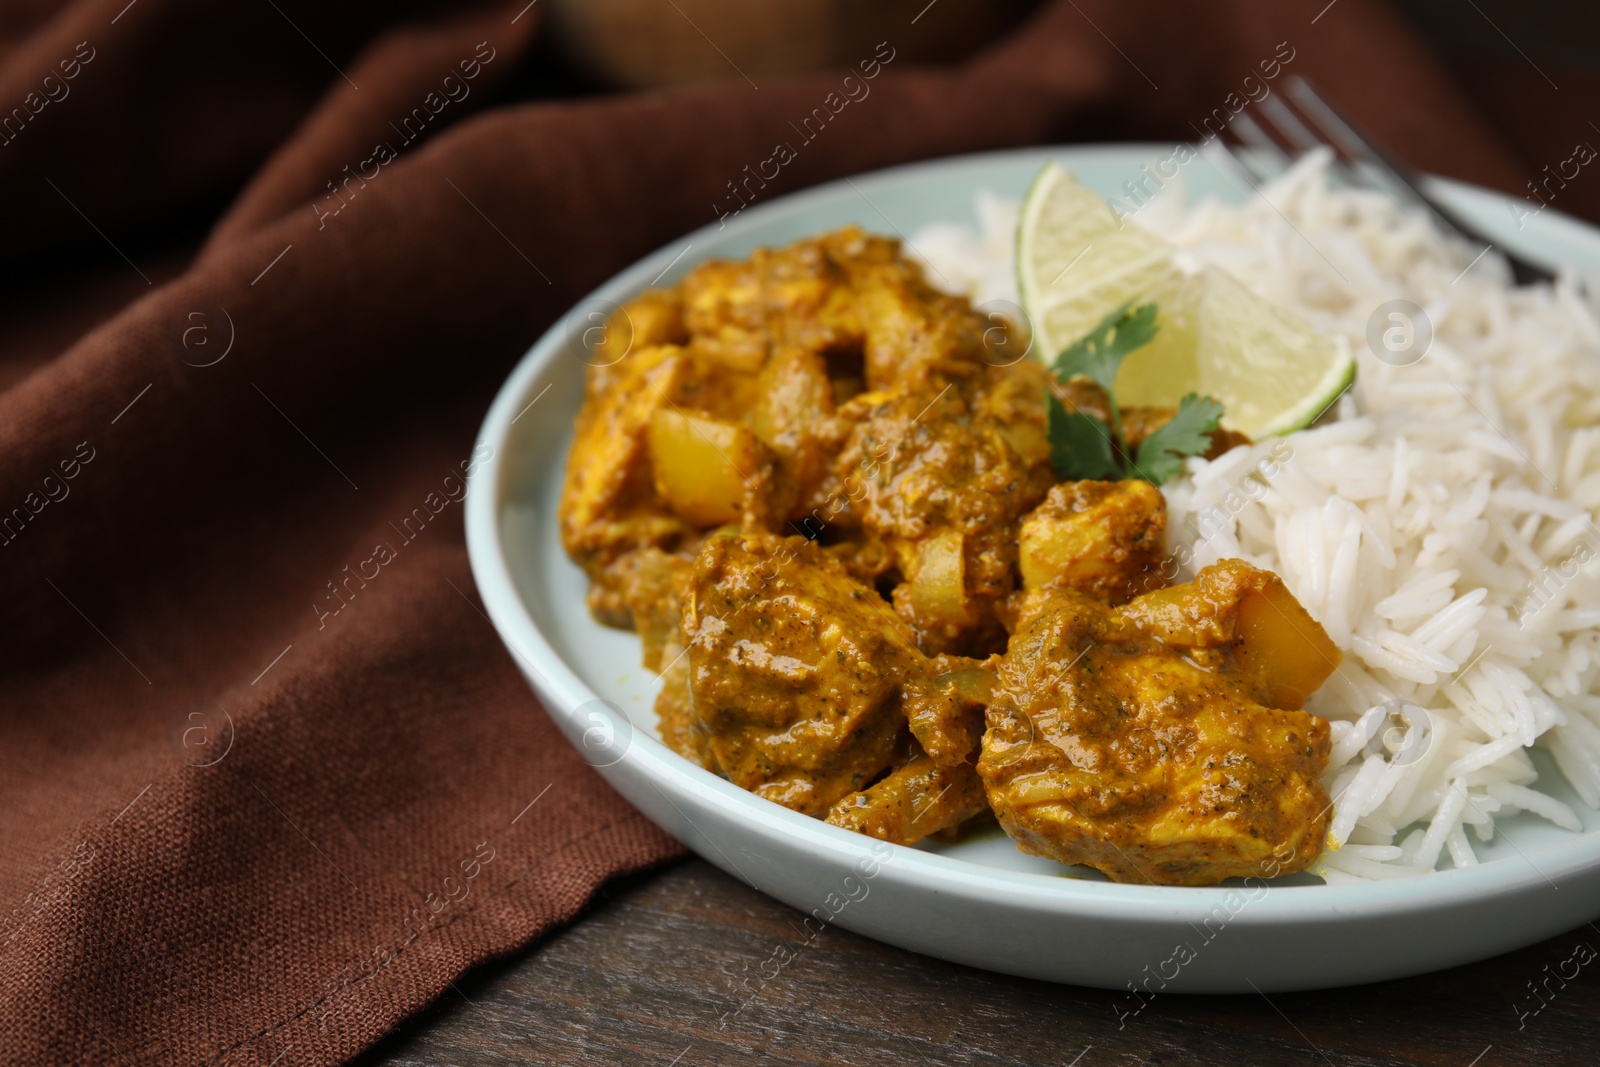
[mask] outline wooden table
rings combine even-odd
[[[1565,982],[1555,976],[1584,944],[1600,951],[1600,930],[1590,924],[1525,950],[1433,975],[1352,989],[1264,996],[1159,996],[1120,1029],[1115,1007],[1126,1002],[1118,993],[1016,979],[928,959],[830,927],[804,949],[799,914],[697,860],[610,886],[585,916],[516,959],[478,971],[360,1061],[362,1067],[385,1065],[663,1064],[1039,1065],[1094,1067],[1111,1064],[1367,1065],[1412,1064],[1490,1067],[1600,1064],[1600,957]],[[770,981],[759,970],[780,944],[799,950]]]

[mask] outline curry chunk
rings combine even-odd
[[[895,843],[912,845],[929,835],[954,829],[989,808],[975,765],[984,726],[984,706],[991,698],[994,677],[977,661],[941,655],[930,664],[930,674],[905,679],[901,687],[901,707],[913,739],[892,770],[878,782],[837,802],[826,817],[829,822]]]
[[[745,788],[785,806],[898,843],[913,844],[923,836],[958,824],[986,807],[975,766],[982,712],[972,698],[969,662],[923,657],[887,603],[816,546],[800,538],[731,534],[709,538],[682,585],[685,599],[682,630],[687,649],[683,675],[669,677],[657,704],[668,744]],[[940,758],[929,757],[918,738],[926,736]],[[915,724],[908,723],[908,705],[916,705]]]
[[[564,549],[589,575],[588,605],[596,617],[611,625],[632,626],[625,587],[629,555],[648,548],[671,547],[692,532],[656,493],[650,469],[647,438],[652,418],[683,369],[682,350],[672,344],[643,348],[614,366],[591,369],[588,395],[577,421],[574,443],[569,455],[558,515]]]
[[[983,709],[992,700],[993,678],[986,668],[975,661],[941,655],[933,661],[932,670],[939,672],[931,677],[908,678],[902,685],[902,707],[912,734],[923,751],[937,763],[947,766],[970,763],[975,757],[984,727]]]
[[[821,817],[843,796],[864,788],[891,766],[909,734],[899,704],[900,679],[926,673],[927,665],[904,626],[878,594],[855,580],[823,551],[799,538],[744,535],[713,537],[701,549],[687,583],[682,625],[688,651],[690,714],[716,769],[736,784],[793,809]]]
[[[776,457],[787,492],[783,494],[782,511],[792,513],[795,502],[813,493],[825,472],[832,451],[837,448],[836,398],[839,393],[827,357],[814,351],[789,346],[775,354],[763,370],[758,385],[758,394],[747,415],[751,431]]]
[[[589,312],[583,323],[585,329],[574,338],[588,366],[591,395],[607,394],[618,378],[633,368],[622,365],[630,354],[665,345],[682,346],[690,337],[683,322],[680,294],[674,290],[649,289],[612,314],[604,316],[598,311]]]
[[[988,808],[981,778],[970,763],[942,764],[919,752],[871,787],[842,799],[828,812],[827,822],[893,843],[912,845],[942,829],[958,825]]]
[[[1338,666],[1341,656],[1337,647],[1276,574],[1230,558],[1202,570],[1193,583],[1153,593],[1126,606],[1123,618],[1171,647],[1189,649],[1191,656],[1230,672],[1259,699],[1276,707],[1298,709]]]
[[[871,531],[893,553],[902,582],[892,593],[893,604],[926,653],[987,653],[1004,643],[996,608],[1013,588],[1017,554],[1015,523],[1042,499],[1054,478],[1047,461],[1022,455],[1007,438],[1004,424],[974,409],[961,390],[950,385],[939,389],[908,386],[897,391],[866,391],[842,406],[839,417],[854,423],[817,495],[825,502],[812,513],[842,528]]]
[[[654,547],[648,547],[623,555],[608,569],[607,584],[617,589],[626,607],[631,624],[641,638],[643,665],[652,670],[657,670],[681,649],[680,629],[681,605],[677,589],[680,577],[693,561],[693,553],[688,551],[668,553]]]
[[[989,708],[979,767],[995,815],[1024,851],[1097,868],[1116,881],[1203,886],[1237,876],[1268,876],[1300,870],[1319,854],[1331,804],[1320,780],[1331,746],[1327,722],[1301,711],[1261,703],[1276,690],[1255,671],[1263,654],[1292,658],[1285,674],[1299,681],[1330,673],[1338,660],[1324,659],[1314,640],[1291,646],[1255,623],[1240,624],[1240,607],[1272,583],[1238,560],[1204,570],[1195,583],[1161,590],[1117,610],[1071,589],[1054,590],[1024,619],[999,663],[997,693]],[[1214,654],[1204,663],[1193,654],[1202,647]]]
[[[1164,585],[1161,565],[1165,536],[1165,503],[1158,489],[1141,479],[1115,482],[1089,481],[1064,482],[1051,489],[1046,501],[1027,516],[1020,526],[1019,564],[1024,589],[1032,590],[1052,586],[1075,589],[1111,604],[1123,603],[1138,594]]]
[[[856,270],[854,281],[860,318],[863,324],[865,382],[869,389],[885,389],[911,380],[943,384],[953,379],[970,378],[981,370],[985,350],[980,340],[983,320],[972,314],[965,301],[940,293],[927,284],[919,271],[902,262]]]

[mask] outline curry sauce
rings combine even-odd
[[[1330,804],[1320,780],[1330,748],[1328,723],[1298,709],[1338,664],[1338,651],[1275,575],[1233,559],[1204,570],[1188,585],[1167,586],[1165,502],[1148,482],[1061,482],[1045,435],[1047,395],[1076,410],[1104,410],[1107,396],[1084,378],[1061,385],[1035,360],[995,359],[993,351],[1024,351],[1021,337],[985,346],[993,322],[931,286],[894,241],[846,228],[738,262],[707,262],[673,288],[647,291],[616,314],[590,370],[562,496],[559,522],[566,551],[590,576],[589,607],[602,622],[639,631],[646,665],[665,674],[657,706],[663,739],[678,752],[761,797],[887,841],[909,844],[991,814],[1023,850],[1098,869],[1117,881],[1204,885],[1235,876],[1302,869],[1320,853]],[[1151,433],[1171,412],[1127,408],[1123,425]],[[1221,430],[1213,436],[1213,456],[1243,441]]]

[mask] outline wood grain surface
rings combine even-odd
[[[1160,996],[1119,1026],[1127,995],[1006,977],[922,957],[830,927],[807,945],[799,914],[696,859],[609,887],[584,917],[519,957],[476,972],[360,1061],[361,1067],[408,1065],[475,1067],[525,1064],[622,1065],[822,1064],[879,1065],[1278,1065],[1451,1065],[1455,1067],[1594,1065],[1600,1059],[1600,930],[1590,924],[1519,952],[1419,978],[1340,990],[1263,996]],[[767,963],[781,945],[795,955],[780,969]]]

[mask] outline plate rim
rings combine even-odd
[[[559,721],[600,698],[555,651],[516,589],[501,523],[507,484],[502,447],[524,400],[553,370],[577,314],[588,304],[629,299],[674,264],[685,242],[758,231],[782,216],[834,198],[897,183],[927,170],[984,170],[1031,159],[1127,161],[1135,166],[1172,147],[1155,143],[1038,146],[933,158],[841,178],[748,207],[737,216],[681,235],[607,279],[556,319],[522,357],[500,388],[483,421],[475,445],[491,445],[496,452],[469,478],[465,524],[471,570],[490,619],[508,649],[532,671],[529,677],[547,713]],[[989,904],[1002,895],[1011,908],[1117,921],[1196,920],[1242,892],[1239,886],[1190,887],[1137,885],[991,867],[906,846],[889,845],[787,809],[728,782],[674,752],[630,722],[619,707],[622,720],[612,724],[631,733],[620,759],[602,770],[608,779],[637,777],[672,799],[662,785],[670,783],[684,798],[744,824],[749,831],[849,867],[873,845],[893,850],[879,876]],[[1599,828],[1511,856],[1418,876],[1360,883],[1272,886],[1230,920],[1241,925],[1268,928],[1404,915],[1470,899],[1479,904],[1600,867]],[[1552,209],[1537,217],[1595,247],[1600,259],[1600,228]],[[1450,195],[1510,204],[1514,197],[1449,178],[1430,177],[1430,184]]]

